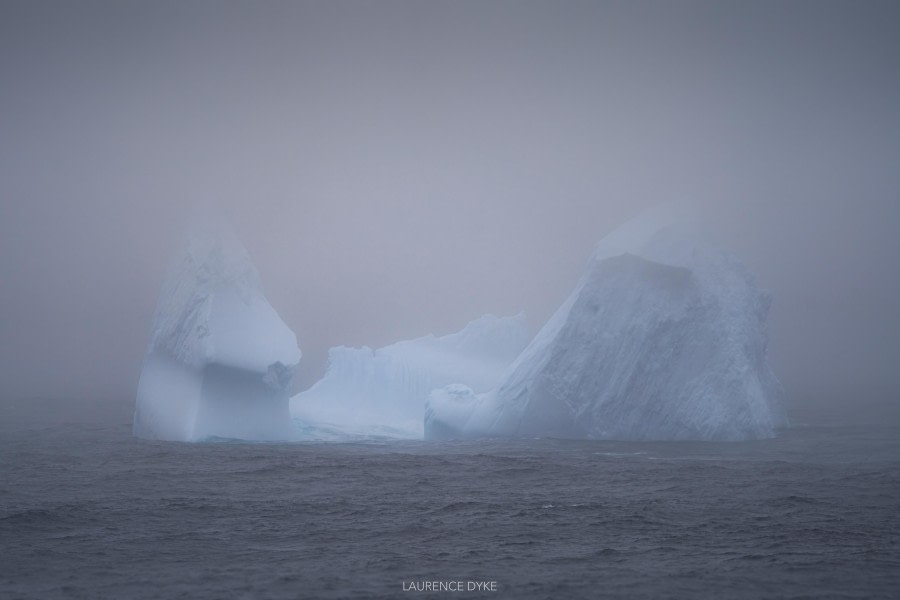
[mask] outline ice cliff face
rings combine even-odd
[[[773,437],[776,428],[785,424],[781,387],[766,360],[766,318],[771,298],[755,287],[751,274],[738,261],[683,225],[664,225],[649,216],[623,226],[600,243],[575,290],[511,366],[496,389],[480,395],[460,384],[432,392],[426,409],[425,436],[430,439],[488,436],[546,436],[630,440],[741,440]]]
[[[292,413],[303,436],[315,438],[338,438],[348,435],[377,435],[422,439],[425,401],[432,389],[462,380],[475,389],[482,391],[489,389],[497,383],[502,372],[527,344],[529,339],[524,314],[513,317],[500,318],[488,315],[471,322],[460,332],[440,337],[431,335],[408,341],[402,341],[379,349],[338,347],[330,349],[328,370],[325,376],[310,389],[294,397],[291,402]]]
[[[258,440],[288,439],[293,435],[289,413],[289,392],[293,374],[301,356],[294,333],[286,326],[264,296],[257,272],[242,245],[226,227],[210,227],[193,231],[187,236],[180,257],[172,264],[162,290],[155,315],[150,341],[139,384],[134,421],[134,435],[146,438],[189,441],[218,437]]]

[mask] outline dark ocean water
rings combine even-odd
[[[540,440],[439,443],[378,441],[319,444],[162,443],[133,439],[126,417],[103,422],[87,419],[47,423],[7,412],[0,431],[0,598],[367,598],[372,597],[615,598],[900,598],[900,429],[894,426],[799,426],[773,440],[747,443],[637,443]],[[495,582],[497,592],[404,592],[404,588],[426,581]]]

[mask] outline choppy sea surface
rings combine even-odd
[[[439,443],[363,440],[350,443],[251,444],[154,442],[135,439],[124,411],[115,419],[39,419],[21,405],[5,411],[0,427],[0,598],[438,598],[900,598],[900,429],[890,425],[799,424],[773,440],[742,443],[638,443],[569,441],[549,439]],[[420,592],[423,582],[462,582],[462,591]],[[467,591],[472,582],[494,582],[496,591]]]

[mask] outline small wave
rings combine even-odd
[[[434,512],[443,513],[454,513],[475,510],[489,510],[499,508],[499,505],[495,504],[476,501],[454,501],[436,509]]]
[[[594,455],[607,456],[615,457],[636,456],[643,456],[647,454],[646,452],[593,452]]]
[[[44,509],[29,509],[19,512],[15,512],[0,518],[0,522],[7,524],[30,524],[43,523],[57,520],[57,515],[52,511]]]
[[[777,506],[815,505],[820,504],[823,502],[822,501],[813,497],[796,495],[790,495],[772,499],[770,503]]]

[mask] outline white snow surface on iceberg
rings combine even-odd
[[[289,410],[289,394],[292,377],[301,357],[295,336],[266,300],[257,272],[244,248],[227,226],[212,225],[189,231],[180,255],[170,268],[160,296],[138,388],[133,433],[142,438],[193,441],[217,437],[251,440],[286,440],[293,436]]]
[[[630,440],[741,440],[774,437],[776,428],[786,425],[782,389],[767,362],[766,320],[771,296],[755,287],[752,275],[742,264],[684,223],[672,223],[657,212],[644,215],[613,232],[599,244],[574,291],[505,373],[499,386],[482,395],[459,385],[432,392],[426,410],[425,434],[428,439],[491,436],[544,436]]]
[[[308,390],[295,396],[291,402],[291,411],[303,439],[343,439],[349,436],[378,436],[421,439],[423,435],[424,405],[429,393],[436,388],[461,381],[479,391],[485,391],[497,384],[502,373],[528,343],[529,338],[524,313],[511,317],[484,316],[471,322],[460,332],[439,337],[432,335],[393,344],[379,349],[336,347],[329,350],[329,365],[325,376]]]

